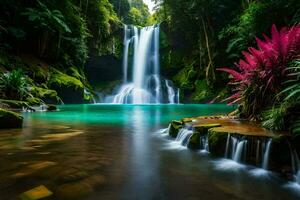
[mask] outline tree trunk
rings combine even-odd
[[[56,57],[56,61],[59,57],[61,43],[62,35],[61,31],[59,31],[58,40],[57,48]]]
[[[85,16],[87,16],[87,12],[88,8],[89,0],[86,1]]]
[[[39,56],[42,57],[44,56],[47,46],[49,33],[48,32],[47,30],[44,30],[41,37],[40,42]]]
[[[201,19],[204,33],[206,46],[207,50],[208,57],[209,61],[207,66],[206,69],[206,76],[207,84],[210,85],[210,78],[212,78],[214,82],[215,78],[215,75],[213,67],[213,63],[212,59],[211,54],[209,43],[208,35],[207,33],[207,29],[203,18],[201,15]]]
[[[120,16],[121,4],[121,0],[119,0],[118,9],[118,16]]]

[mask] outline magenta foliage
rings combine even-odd
[[[236,86],[234,90],[236,93],[227,99],[232,103],[243,101],[243,94],[246,89],[254,85],[263,88],[264,92],[276,94],[280,88],[285,76],[286,67],[289,62],[300,55],[300,24],[290,28],[282,28],[279,32],[274,24],[273,25],[271,29],[271,38],[264,35],[264,40],[256,38],[258,49],[252,48],[253,47],[248,48],[248,52],[243,52],[244,58],[235,64],[238,70],[235,70],[227,68],[219,68],[218,70],[226,72],[232,75],[233,79],[230,83]]]

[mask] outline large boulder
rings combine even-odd
[[[173,120],[172,122],[171,120],[169,131],[169,135],[174,138],[176,138],[178,134],[179,130],[180,129],[184,126],[183,125],[181,121],[179,121]]]
[[[190,138],[187,146],[188,148],[193,150],[201,148],[200,147],[200,141],[201,133],[197,132],[193,132],[192,136]]]
[[[26,110],[33,110],[33,109],[28,103],[24,101],[12,100],[0,99],[0,108],[4,109],[17,110],[21,110],[25,109]]]
[[[20,115],[14,112],[5,110],[0,108],[0,128],[21,128],[23,123],[23,117]]]
[[[47,111],[57,111],[57,107],[55,105],[51,104],[47,104],[46,107],[47,105]]]
[[[212,128],[208,130],[208,140],[210,153],[217,156],[224,156],[226,147],[227,140],[228,134],[228,132],[224,132],[217,129],[219,128]]]

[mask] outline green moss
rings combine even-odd
[[[27,99],[26,97],[26,102],[31,106],[36,105],[40,105],[42,103],[41,99],[33,97],[28,97]]]
[[[22,109],[24,106],[25,108],[29,107],[28,103],[24,101],[10,100],[8,100],[0,99],[0,103],[7,104],[10,108],[17,109]]]
[[[208,134],[208,131],[210,128],[221,127],[221,124],[217,124],[217,123],[215,124],[203,124],[194,126],[194,129],[202,134]]]
[[[182,122],[180,121],[173,120],[170,124],[169,135],[174,138],[176,138],[178,134],[179,128],[180,130],[183,126]]]
[[[9,111],[2,109],[0,109],[0,128],[21,128],[22,126],[23,121],[23,117],[20,115],[14,112]]]
[[[228,134],[227,132],[223,132],[215,131],[214,128],[208,130],[208,140],[210,153],[217,156],[224,156]]]
[[[32,87],[32,92],[34,95],[35,96],[41,98],[56,98],[57,96],[57,92],[54,90],[44,88],[35,86]]]
[[[199,149],[200,147],[200,137],[208,134],[208,130],[215,127],[219,127],[222,125],[218,124],[204,124],[200,125],[197,125],[193,127],[195,131],[192,135],[190,139],[188,144],[188,148],[193,149]]]
[[[200,139],[201,133],[197,132],[194,132],[190,138],[189,140],[188,147],[189,148],[195,150],[195,149],[199,149],[200,147]]]
[[[75,87],[77,89],[83,89],[84,87],[83,83],[78,79],[69,75],[66,74],[62,72],[57,70],[58,69],[52,69],[51,76],[49,82],[50,85],[56,85],[61,87],[62,86],[71,87]]]

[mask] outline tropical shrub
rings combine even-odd
[[[234,86],[234,94],[226,99],[230,104],[237,103],[241,104],[241,113],[247,118],[259,119],[262,112],[269,106],[283,101],[281,95],[277,95],[282,91],[288,92],[291,89],[295,89],[297,88],[288,88],[284,90],[284,82],[289,80],[291,76],[288,76],[287,67],[290,62],[296,59],[299,54],[300,56],[300,27],[299,25],[289,28],[282,28],[279,32],[274,24],[273,25],[271,31],[271,36],[270,38],[265,35],[263,35],[265,39],[264,41],[258,38],[256,38],[258,49],[252,47],[248,48],[248,51],[243,52],[244,58],[239,61],[236,65],[237,69],[223,68],[219,68],[218,70],[229,73],[233,78],[230,84]],[[297,92],[292,92],[296,95]],[[288,96],[285,98],[292,98]]]
[[[27,77],[26,77],[21,69],[16,69],[18,70],[13,70],[10,72],[0,74],[0,91],[5,98],[9,99],[18,100],[22,100],[25,95],[29,92],[29,83]]]

